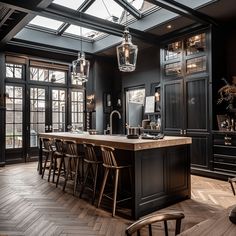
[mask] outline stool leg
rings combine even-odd
[[[98,172],[98,164],[95,164],[95,171],[94,178],[93,193],[92,204],[94,205],[96,193],[97,180]]]
[[[107,168],[105,168],[105,171],[102,185],[100,193],[98,202],[97,207],[99,208],[103,194],[107,179],[109,171],[109,169]]]
[[[63,158],[61,158],[59,166],[58,174],[56,184],[56,188],[58,185],[60,176],[63,162]]]
[[[116,205],[117,193],[118,184],[119,176],[119,169],[116,169],[115,172],[115,181],[114,186],[113,201],[113,209],[112,216],[115,216]]]
[[[57,157],[54,157],[53,155],[54,164],[53,177],[53,181],[52,181],[54,184],[55,180],[55,175],[57,167]]]
[[[82,187],[80,192],[80,196],[78,197],[82,198],[82,195],[84,191],[88,176],[90,167],[90,163],[88,163],[84,178],[84,180],[82,184]]]
[[[78,180],[79,168],[79,158],[77,158],[76,161],[76,168],[75,175],[74,179],[75,177],[74,182],[74,190],[73,195],[76,195],[76,189]]]
[[[71,170],[70,165],[70,163],[71,159],[69,157],[68,161],[68,165],[66,169],[65,182],[64,181],[63,191],[65,191],[65,189],[69,175]]]
[[[47,152],[46,156],[43,169],[42,174],[42,179],[44,177],[44,173],[45,173],[46,166],[48,159],[48,154]]]
[[[49,153],[50,157],[50,164],[48,178],[48,182],[50,182],[51,173],[52,167],[52,165],[54,165],[53,161],[53,157],[51,153]]]

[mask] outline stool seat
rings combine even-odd
[[[105,196],[112,199],[113,203],[112,216],[115,216],[116,208],[116,203],[121,202],[132,199],[129,197],[117,201],[117,194],[118,186],[120,171],[123,169],[127,169],[129,170],[130,182],[132,182],[131,167],[130,165],[120,165],[118,164],[114,154],[115,149],[112,147],[101,145],[101,149],[103,161],[104,172],[104,176],[101,188],[97,207],[99,207],[103,196]],[[112,169],[115,172],[115,176],[113,185],[113,198],[108,195],[103,193],[107,182],[108,175]]]

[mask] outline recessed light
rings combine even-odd
[[[172,28],[172,25],[167,25],[167,28],[170,29]]]

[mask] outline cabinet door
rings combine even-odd
[[[185,93],[186,121],[184,129],[188,132],[186,133],[193,132],[207,132],[209,127],[208,110],[208,78],[193,78],[191,79],[186,79],[185,86]]]
[[[211,155],[211,151],[209,147],[210,145],[210,140],[209,135],[187,135],[192,137],[192,143],[190,146],[191,165],[192,168],[197,167],[195,168],[200,168],[207,169],[210,167]]]
[[[182,134],[183,125],[184,119],[183,120],[184,115],[183,104],[183,80],[175,80],[171,81],[168,81],[163,83],[163,131],[165,134],[173,134],[177,135]]]

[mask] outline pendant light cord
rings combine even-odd
[[[81,45],[81,54],[82,52],[82,27],[80,25],[80,33]]]

